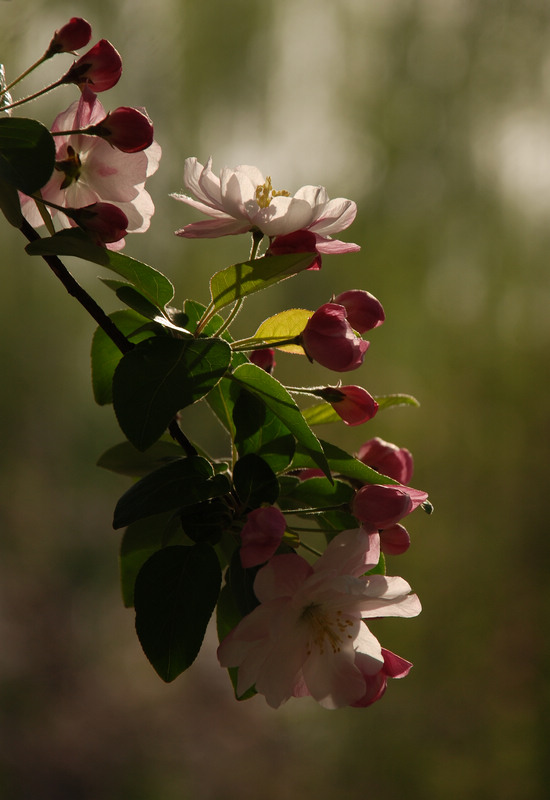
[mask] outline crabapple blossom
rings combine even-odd
[[[309,694],[326,708],[336,708],[360,702],[369,691],[369,683],[356,661],[357,653],[364,654],[382,670],[384,662],[381,646],[362,620],[387,616],[414,617],[421,611],[420,601],[402,578],[364,574],[379,561],[379,535],[359,529],[341,532],[329,544],[325,552],[313,566],[297,554],[276,555],[256,574],[254,591],[260,604],[240,621],[218,647],[218,657],[223,667],[238,667],[237,692],[239,696],[252,686],[265,697],[268,704],[276,708],[294,695]],[[369,675],[375,672],[369,661]]]
[[[300,343],[309,359],[335,371],[347,371],[355,369],[362,364],[365,353],[369,346],[369,342],[357,337],[347,319],[346,311],[343,306],[333,303],[328,303],[318,308],[309,319],[305,328],[300,335]]]
[[[60,84],[74,83],[82,88],[87,85],[96,93],[111,89],[118,81],[122,72],[122,61],[119,54],[109,41],[102,39],[97,43],[85,54],[77,60],[60,80]]]
[[[352,704],[353,707],[367,707],[381,698],[386,690],[388,678],[398,679],[407,676],[412,667],[412,663],[382,647],[383,666],[379,669],[379,663],[368,656],[357,652],[355,664],[362,673],[365,680],[366,690],[362,698]]]
[[[376,414],[378,410],[378,403],[363,387],[352,385],[350,386],[327,387],[324,389],[315,391],[315,394],[321,397],[331,404],[333,408],[346,424],[352,426],[362,424],[373,418]]]
[[[177,235],[189,238],[212,238],[257,230],[270,237],[287,235],[297,231],[310,231],[316,235],[316,250],[320,252],[344,252],[361,249],[356,245],[343,243],[332,239],[331,235],[348,227],[356,216],[356,203],[343,197],[330,200],[324,187],[308,185],[301,187],[292,197],[287,190],[274,191],[270,176],[266,177],[254,166],[242,165],[232,169],[225,166],[217,177],[212,170],[212,158],[203,166],[195,157],[186,159],[184,170],[184,185],[191,195],[175,194],[171,196],[213,218],[192,223],[177,231]]]
[[[402,484],[408,484],[413,477],[413,457],[408,449],[397,446],[378,437],[374,437],[363,444],[357,453],[356,458],[384,475],[392,478]]]
[[[43,199],[65,208],[78,208],[100,202],[112,203],[120,208],[128,219],[127,232],[142,232],[148,229],[154,209],[152,199],[144,187],[146,179],[157,170],[161,153],[160,146],[155,142],[146,150],[136,153],[124,153],[112,147],[103,139],[78,133],[56,136],[56,166],[51,178],[41,190]],[[106,115],[103,107],[95,95],[88,87],[84,87],[81,97],[57,117],[52,127],[52,132],[80,130],[103,120]],[[22,205],[23,213],[30,224],[37,228],[43,221],[33,200],[27,198]],[[110,248],[119,250],[124,244],[123,240]],[[61,218],[61,224],[65,226],[65,220]]]
[[[353,329],[362,334],[381,325],[385,319],[385,314],[382,305],[373,295],[366,291],[362,290],[348,290],[336,296],[333,301],[345,307],[348,320]]]
[[[280,255],[304,252],[311,252],[314,256],[311,263],[307,268],[309,270],[319,270],[322,265],[321,255],[316,249],[317,236],[312,231],[301,230],[284,235],[275,237],[266,252],[266,256],[275,255]]]
[[[81,48],[88,44],[90,40],[92,31],[91,25],[85,20],[81,18],[72,17],[67,23],[54,33],[43,59],[49,58],[59,53],[66,52],[72,52]]]
[[[286,519],[280,510],[272,506],[270,507],[260,507],[249,512],[246,522],[241,531],[241,542],[240,555],[242,566],[246,568],[262,564],[271,558],[279,546],[286,528]]]
[[[426,500],[428,496],[426,492],[401,485],[373,484],[366,484],[357,491],[352,502],[352,513],[363,525],[376,530],[384,529],[392,525],[410,513],[419,505]]]

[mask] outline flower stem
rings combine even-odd
[[[127,339],[109,317],[97,303],[74,278],[57,256],[53,255],[42,255],[42,257],[70,295],[76,299],[90,315],[123,354],[127,353],[136,346]],[[185,451],[188,456],[197,455],[197,451],[180,428],[175,417],[168,426],[169,432]],[[23,220],[20,230],[30,243],[41,238],[35,230],[27,221]]]
[[[44,54],[41,58],[28,68],[8,85],[0,91],[0,97],[8,92],[18,83],[26,77],[46,60],[46,56]]]
[[[29,102],[63,84],[63,80],[61,79],[31,95],[14,102],[7,106],[3,106],[1,110],[6,111],[16,107],[24,103]]]
[[[244,301],[244,298],[239,298],[233,307],[227,318],[217,331],[212,336],[218,337],[224,331],[228,328],[231,323],[235,318],[240,310]]]

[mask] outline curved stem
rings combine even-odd
[[[6,106],[3,106],[1,110],[6,111],[16,107],[24,103],[29,102],[54,89],[63,84],[63,80],[58,80],[58,81],[46,87],[31,95],[14,102]]]
[[[74,278],[57,256],[53,255],[42,255],[42,257],[70,295],[75,298],[92,317],[105,333],[123,354],[127,353],[134,348],[134,344],[128,340],[98,304]],[[168,426],[169,431],[172,436],[182,447],[188,456],[197,455],[196,450],[180,428],[175,417]],[[35,230],[27,221],[23,220],[20,229],[24,236],[31,242],[41,238]]]
[[[1,97],[8,92],[18,83],[26,77],[33,71],[43,63],[47,58],[45,54],[41,58],[28,68],[8,85],[0,91],[0,97]]]

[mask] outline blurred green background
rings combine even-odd
[[[196,215],[167,196],[181,190],[184,157],[214,158],[214,168],[251,162],[292,193],[303,183],[325,184],[331,197],[348,196],[359,202],[358,220],[341,237],[361,244],[361,254],[326,258],[321,273],[306,273],[249,301],[237,323],[244,336],[265,316],[293,305],[313,308],[347,288],[367,288],[383,302],[388,321],[374,333],[364,367],[352,377],[375,394],[404,390],[420,398],[421,408],[388,410],[361,430],[327,426],[319,434],[353,450],[374,434],[412,449],[417,467],[412,485],[429,490],[437,511],[430,519],[418,512],[409,521],[414,546],[389,567],[409,580],[425,607],[418,620],[384,620],[375,628],[383,643],[416,664],[406,681],[392,683],[383,701],[364,711],[328,712],[303,699],[272,712],[260,697],[237,705],[210,636],[196,664],[173,684],[164,686],[143,657],[133,630],[133,616],[119,601],[116,534],[110,528],[112,508],[128,482],[94,467],[95,458],[120,437],[111,409],[94,406],[89,381],[89,344],[94,327],[40,260],[25,256],[22,237],[6,224],[1,225],[0,404],[0,797],[4,800],[246,800],[364,798],[539,800],[549,793],[548,524],[550,281],[550,6],[547,1],[399,0],[201,0],[158,0],[154,3],[50,0],[0,1],[0,57],[11,79],[42,54],[54,30],[75,14],[89,19],[96,39],[111,39],[125,60],[122,80],[101,99],[108,110],[121,105],[146,105],[164,152],[160,170],[147,184],[158,208],[148,234],[129,238],[126,251],[164,270],[177,286],[177,297],[206,300],[209,273],[247,255],[247,237],[201,242],[178,239],[172,233]],[[288,383],[334,381],[334,375],[299,358],[280,356],[277,375]],[[227,445],[207,410],[186,411],[184,422],[215,456]],[[49,124],[76,96],[72,86],[20,110]],[[112,295],[97,279],[97,267],[69,261],[79,279],[109,311],[117,307]],[[61,56],[23,86],[34,91],[65,69],[71,57]]]

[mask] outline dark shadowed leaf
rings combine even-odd
[[[55,145],[52,136],[46,127],[36,120],[23,118],[9,117],[2,117],[0,121],[0,178],[26,194],[34,193],[47,183],[54,169],[55,159]]]
[[[276,475],[264,459],[253,452],[239,459],[235,464],[233,472],[233,481],[235,490],[242,504],[250,509],[258,508],[264,503],[273,504],[277,499],[279,492],[279,485]]]
[[[136,632],[147,657],[161,678],[167,682],[172,681],[192,664],[199,652],[209,620],[215,607],[219,594],[221,582],[221,570],[215,550],[209,544],[199,543],[191,547],[171,546],[158,551],[152,555],[140,570],[135,583],[134,602],[136,613]]]

